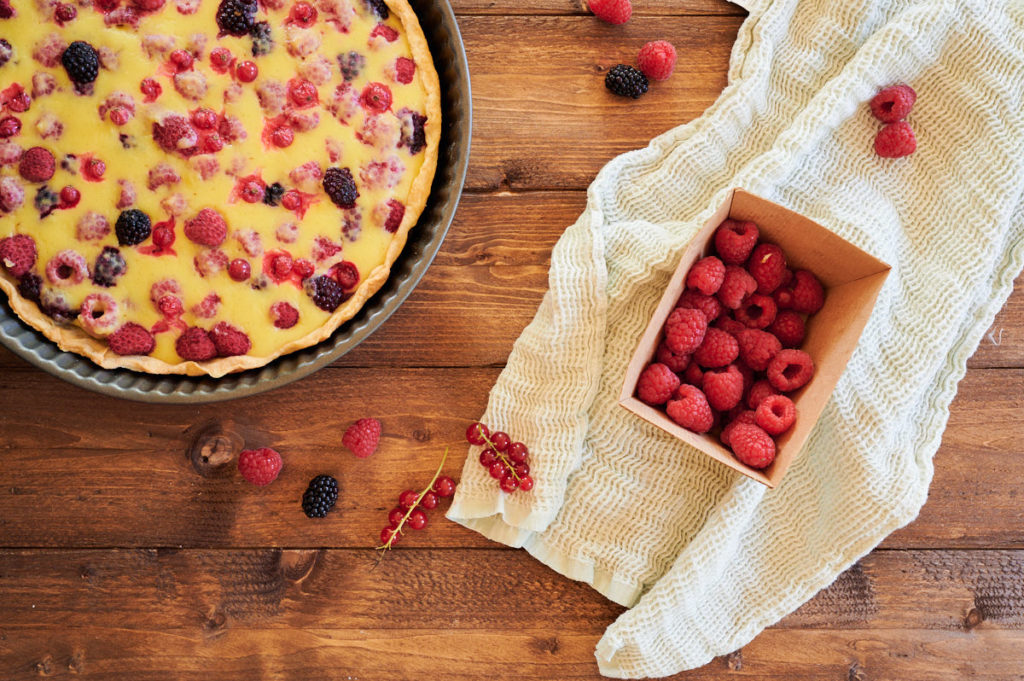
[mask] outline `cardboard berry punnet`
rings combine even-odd
[[[619,404],[647,421],[735,470],[772,488],[777,485],[805,443],[846,367],[873,309],[877,296],[891,268],[814,221],[737,187],[697,233],[685,251],[628,365]],[[764,470],[756,470],[741,463],[718,441],[718,428],[707,434],[697,434],[677,425],[660,409],[647,405],[635,396],[637,381],[644,368],[652,361],[662,337],[663,326],[685,288],[686,274],[697,259],[713,254],[713,234],[725,218],[755,222],[759,228],[761,241],[775,243],[783,249],[791,269],[808,269],[818,277],[825,289],[825,303],[821,310],[809,318],[802,348],[813,358],[816,368],[815,375],[808,384],[789,395],[796,406],[797,418],[794,426],[776,439],[777,451],[775,461]]]

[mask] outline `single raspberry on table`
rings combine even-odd
[[[223,243],[227,235],[227,228],[226,221],[216,210],[209,208],[202,208],[198,214],[185,222],[184,233],[193,242],[201,245],[212,246],[218,246]]]
[[[786,258],[781,248],[774,244],[762,243],[755,248],[748,263],[748,271],[757,283],[757,292],[763,294],[770,294],[780,286],[787,277]]]
[[[677,355],[671,351],[663,341],[659,345],[656,351],[655,357],[656,361],[664,365],[677,374],[684,371],[690,363],[691,359],[691,355]]]
[[[767,329],[768,332],[776,336],[784,348],[796,348],[802,343],[805,335],[805,323],[801,315],[792,310],[782,310],[777,314],[775,319]]]
[[[175,343],[176,352],[182,359],[190,361],[204,361],[214,358],[217,354],[217,348],[206,330],[199,327],[188,327],[177,339]]]
[[[756,424],[770,435],[775,436],[782,434],[792,426],[796,419],[796,413],[795,406],[789,398],[783,395],[770,395],[761,401],[756,410]]]
[[[704,393],[693,385],[682,384],[677,391],[675,398],[669,401],[666,408],[669,417],[679,425],[696,433],[705,433],[713,427],[714,419],[710,406]]]
[[[730,365],[723,369],[713,369],[706,372],[703,378],[702,389],[711,408],[720,411],[729,411],[741,402],[743,391],[743,376],[735,365]]]
[[[805,351],[794,349],[786,349],[780,351],[772,360],[767,368],[767,377],[772,386],[782,392],[789,392],[798,389],[807,383],[814,374],[815,368],[812,358]]]
[[[707,319],[702,311],[689,308],[676,308],[669,316],[665,324],[665,344],[674,354],[681,355],[692,354],[703,342],[708,325]]]
[[[806,270],[799,270],[794,273],[794,280],[792,288],[792,301],[791,306],[794,311],[810,315],[817,313],[823,305],[825,296],[823,286],[814,274]]]
[[[378,446],[382,430],[380,421],[374,418],[361,418],[347,428],[342,439],[342,444],[358,458],[367,458],[375,452]]]
[[[737,338],[739,349],[739,356],[746,365],[757,372],[766,370],[770,362],[782,348],[779,340],[774,336],[764,331],[748,328],[738,333]]]
[[[743,463],[753,468],[760,469],[766,468],[774,461],[776,453],[775,444],[771,436],[758,426],[745,423],[740,423],[733,428],[730,434],[730,445],[737,459]]]
[[[757,290],[757,282],[748,272],[739,266],[729,265],[726,270],[722,284],[716,295],[724,307],[734,310],[738,308],[746,297]]]
[[[681,383],[679,377],[666,364],[654,363],[646,367],[639,377],[636,390],[638,398],[649,405],[658,405],[665,404],[673,395]]]
[[[763,329],[769,326],[777,316],[777,305],[772,297],[756,293],[749,296],[734,313],[736,320],[751,328]]]
[[[714,256],[709,256],[697,261],[691,268],[686,277],[686,285],[688,289],[695,290],[707,296],[714,295],[722,285],[725,275],[725,267],[721,260]]]
[[[45,182],[53,177],[56,165],[54,155],[45,148],[36,146],[30,148],[24,152],[19,162],[18,171],[25,180],[31,182]]]
[[[626,23],[631,17],[632,8],[630,0],[588,0],[588,5],[591,12],[597,17],[602,20],[612,24],[619,25]]]
[[[869,105],[873,116],[884,123],[894,123],[907,117],[916,101],[917,95],[913,88],[903,83],[885,88],[876,94],[870,101]]]
[[[122,326],[107,338],[109,349],[119,355],[147,355],[155,348],[155,340],[148,330],[135,322],[128,322]]]
[[[273,449],[264,447],[258,449],[244,450],[239,454],[238,468],[243,478],[248,482],[257,486],[266,486],[276,480],[283,464],[281,455]]]
[[[878,133],[874,142],[874,149],[877,155],[884,158],[898,158],[908,156],[916,151],[916,137],[910,125],[905,121],[898,121],[884,126]]]
[[[33,237],[21,233],[0,240],[0,263],[12,276],[19,278],[28,273],[35,264],[37,257],[37,250]]]
[[[699,292],[691,290],[686,290],[681,295],[676,304],[676,307],[681,307],[697,309],[701,310],[710,323],[721,315],[723,307],[716,297],[703,294]]]
[[[242,355],[247,354],[251,348],[251,342],[248,336],[240,329],[222,321],[216,324],[210,332],[209,336],[213,343],[219,356],[224,357]]]
[[[672,44],[664,40],[659,40],[646,43],[640,50],[637,63],[641,71],[649,78],[653,80],[666,80],[673,72],[677,57],[676,50]]]
[[[728,365],[736,359],[739,353],[739,346],[735,337],[731,334],[718,328],[712,327],[707,329],[703,342],[694,353],[692,360],[702,367],[709,368],[722,367]]]
[[[723,445],[730,446],[730,438],[732,430],[738,425],[743,423],[747,424],[756,425],[756,413],[752,410],[739,410],[728,422],[721,432],[719,438]]]
[[[743,265],[756,245],[760,234],[755,222],[726,219],[717,229],[714,235],[715,248],[722,261],[727,265]]]

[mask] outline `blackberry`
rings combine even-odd
[[[136,145],[135,137],[134,136],[122,133],[123,134],[119,134],[119,140],[121,144],[124,149],[130,149],[135,147]]]
[[[323,188],[335,205],[341,208],[353,208],[359,193],[354,179],[351,172],[348,168],[339,168],[333,167],[326,169],[322,183]]]
[[[30,272],[26,274],[19,280],[17,288],[20,295],[27,300],[34,302],[39,303],[41,294],[42,279],[39,275]]]
[[[43,312],[59,323],[69,323],[79,316],[79,309],[72,309],[63,293],[47,289],[41,293],[39,305]]]
[[[38,189],[34,200],[34,204],[40,215],[40,218],[44,218],[51,214],[59,203],[59,195],[51,190],[49,187],[44,185]]]
[[[252,51],[252,56],[261,56],[271,53],[275,43],[272,37],[270,24],[264,20],[253,24],[249,32],[253,40]]]
[[[93,267],[93,282],[99,286],[110,287],[114,286],[118,277],[124,274],[126,270],[126,261],[118,248],[110,246],[105,246],[102,252],[98,255],[95,263]]]
[[[338,499],[338,482],[331,476],[321,474],[312,479],[302,497],[302,509],[308,518],[322,518],[326,516]]]
[[[367,6],[379,19],[384,20],[388,19],[389,15],[389,10],[384,0],[365,0]]]
[[[13,55],[13,49],[11,45],[7,40],[0,38],[0,68],[7,63]]]
[[[281,183],[275,182],[266,187],[264,194],[263,201],[266,205],[273,206],[277,206],[286,190]]]
[[[222,33],[240,37],[248,34],[253,27],[257,10],[257,0],[221,0],[215,15],[216,22]]]
[[[351,82],[360,74],[366,63],[365,56],[356,51],[351,51],[347,53],[339,54],[337,58],[343,78],[346,82]]]
[[[330,276],[321,275],[306,280],[305,288],[307,293],[318,308],[328,312],[332,312],[352,295],[350,293],[346,293],[340,284]]]
[[[65,154],[61,160],[61,168],[72,175],[77,175],[78,169],[77,157],[73,154]]]
[[[647,77],[639,70],[631,66],[620,64],[614,67],[606,74],[605,85],[610,91],[617,95],[636,99],[648,91],[649,83]]]
[[[123,246],[133,246],[143,242],[151,235],[151,221],[147,214],[137,209],[129,209],[121,212],[115,224],[115,231],[119,244]]]
[[[426,116],[410,109],[404,108],[397,113],[402,125],[401,136],[398,146],[405,146],[409,148],[410,153],[414,155],[418,153],[426,146],[425,133],[424,127],[427,120]]]
[[[82,41],[74,41],[66,48],[61,57],[61,61],[70,79],[77,84],[85,84],[94,82],[98,76],[99,66],[99,60],[97,52],[89,43]]]

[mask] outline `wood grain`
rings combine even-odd
[[[375,544],[386,513],[402,490],[428,481],[446,445],[454,447],[445,471],[458,478],[464,456],[464,426],[480,415],[498,368],[394,369],[383,374],[377,369],[331,367],[272,394],[213,405],[191,406],[131,405],[74,388],[32,369],[11,369],[0,373],[0,391],[6,402],[0,418],[0,546],[245,547],[368,547]],[[1024,369],[971,370],[963,381],[937,461],[931,499],[918,522],[893,536],[888,546],[977,547],[1024,547],[1018,480],[1024,477],[1022,404]],[[238,479],[231,452],[224,466],[195,467],[185,452],[207,421],[219,424],[248,446],[275,446],[286,458],[285,470],[271,488],[255,489]],[[341,480],[342,494],[336,511],[323,521],[310,521],[299,512],[298,503],[307,481],[318,473],[332,473]],[[339,445],[343,427],[368,413],[378,416],[385,426],[381,447],[371,460],[355,459]],[[437,522],[428,532],[410,537],[407,546],[487,546],[486,540],[449,522]]]
[[[590,15],[584,0],[451,0],[450,4],[456,13],[461,16],[476,14],[513,15],[533,15],[542,14],[565,15]],[[633,16],[653,15],[658,16],[716,14],[742,16],[746,12],[739,5],[721,0],[643,0],[633,3]]]

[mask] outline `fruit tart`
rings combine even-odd
[[[0,283],[17,315],[66,350],[78,353],[107,368],[123,367],[143,372],[217,376],[262,365],[283,354],[320,342],[355,314],[384,281],[425,205],[435,170],[441,122],[438,80],[422,30],[406,0],[0,0]]]

